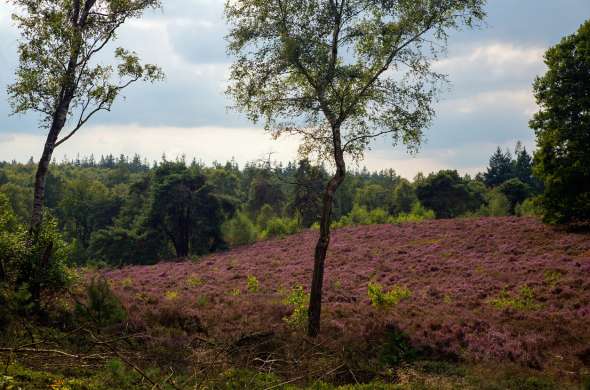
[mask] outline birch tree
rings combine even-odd
[[[48,132],[35,176],[33,205],[29,231],[33,240],[42,222],[46,178],[54,150],[71,138],[97,113],[110,110],[116,99],[125,88],[140,80],[152,82],[163,78],[163,72],[155,65],[143,64],[134,52],[121,48],[114,49],[114,55],[117,65],[102,65],[97,58],[116,37],[117,30],[129,19],[141,17],[145,10],[160,7],[159,0],[11,0],[17,10],[13,18],[21,34],[18,48],[19,60],[15,82],[7,88],[13,113],[36,112],[40,114],[40,126]]]
[[[319,237],[315,250],[309,309],[308,335],[316,336],[320,329],[321,302],[325,260],[330,240],[330,226],[334,194],[344,179],[347,161],[360,160],[375,138],[390,135],[393,144],[403,143],[411,150],[416,150],[423,139],[423,131],[431,122],[434,115],[433,104],[446,76],[432,70],[432,64],[445,50],[449,31],[466,26],[470,27],[485,16],[484,0],[230,0],[226,4],[226,17],[230,25],[229,51],[235,58],[231,71],[231,82],[227,92],[235,99],[236,107],[243,110],[253,122],[263,122],[266,129],[276,137],[287,133],[301,137],[300,153],[325,159],[333,165],[334,173],[324,189]]]

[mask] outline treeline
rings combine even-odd
[[[137,155],[132,157],[107,155],[95,160],[92,156],[52,163],[46,186],[46,208],[70,248],[72,261],[78,264],[105,263],[112,265],[131,264],[149,264],[161,259],[196,256],[261,239],[288,234],[314,226],[319,219],[322,192],[329,175],[325,167],[313,165],[307,160],[274,166],[267,162],[246,164],[241,170],[234,161],[207,166],[197,161],[187,162],[182,158],[172,161],[165,159],[151,164]],[[518,144],[514,154],[498,149],[491,159],[487,171],[474,177],[458,175],[457,171],[445,170],[425,176],[419,173],[412,182],[398,176],[393,170],[370,172],[365,169],[351,173],[337,191],[333,214],[334,226],[412,221],[431,218],[452,218],[462,216],[490,216],[535,214],[534,198],[543,189],[532,174],[530,154]],[[32,160],[27,163],[0,163],[0,192],[5,198],[4,204],[23,227],[29,220],[33,178],[36,166]]]

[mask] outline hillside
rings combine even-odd
[[[533,219],[505,217],[496,218],[441,220],[395,225],[364,226],[338,229],[334,233],[327,261],[321,340],[326,345],[338,349],[343,345],[365,351],[370,350],[381,336],[387,324],[394,324],[409,336],[412,344],[434,356],[476,362],[512,362],[567,378],[590,366],[590,236],[556,231]],[[156,322],[164,327],[173,319],[184,331],[176,335],[178,343],[193,343],[197,340],[238,340],[246,334],[271,331],[277,334],[290,335],[290,329],[282,319],[294,310],[282,301],[294,285],[308,286],[311,274],[313,248],[317,232],[307,231],[281,239],[265,241],[195,260],[161,263],[154,266],[134,266],[106,272],[106,276],[129,310],[133,325],[148,328]],[[396,285],[408,287],[412,295],[391,308],[373,307],[366,292],[369,281],[379,282],[386,291]],[[259,283],[257,292],[248,289],[248,276],[255,276]]]

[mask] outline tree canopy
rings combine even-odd
[[[120,47],[115,49],[114,56],[118,62],[117,66],[101,64],[97,56],[115,38],[117,29],[129,19],[141,16],[146,9],[159,7],[159,0],[124,0],[120,1],[98,0],[12,0],[19,12],[12,16],[21,34],[18,47],[19,61],[15,82],[8,87],[9,100],[14,113],[33,111],[40,114],[40,126],[48,130],[47,136],[36,174],[30,228],[30,233],[36,233],[41,223],[45,192],[45,183],[54,149],[69,139],[98,112],[110,110],[115,100],[122,90],[139,80],[152,81],[163,79],[163,73],[156,65],[142,64],[135,53]],[[66,125],[70,126],[66,135],[61,135]]]
[[[328,2],[316,0],[289,0],[271,1],[245,0],[226,2],[226,16],[230,25],[229,52],[237,58],[231,68],[228,92],[234,99],[238,108],[246,112],[251,120],[264,122],[264,127],[276,137],[282,134],[295,134],[303,138],[299,150],[302,156],[314,155],[328,160],[337,170],[325,186],[320,223],[320,236],[316,245],[309,313],[308,335],[316,336],[319,331],[324,264],[330,239],[330,227],[334,197],[346,174],[346,157],[360,160],[374,138],[389,134],[394,144],[400,141],[414,151],[422,140],[423,129],[429,125],[434,115],[432,104],[445,77],[432,69],[431,64],[445,49],[449,31],[464,25],[470,26],[484,16],[483,6],[486,0],[392,0],[384,1],[362,0],[332,0]]]
[[[535,131],[538,149],[534,159],[534,169],[536,176],[542,180],[545,188],[542,198],[542,205],[545,210],[544,218],[547,222],[562,223],[584,220],[590,220],[590,34],[590,21],[586,21],[579,29],[577,33],[563,38],[560,43],[548,50],[545,55],[545,60],[548,70],[544,75],[536,79],[533,86],[536,99],[540,109],[529,123]]]

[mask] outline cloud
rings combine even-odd
[[[512,70],[517,67],[517,70],[528,69],[532,67],[538,67],[542,62],[545,47],[532,47],[522,48],[510,43],[503,43],[493,42],[483,46],[477,46],[464,53],[440,60],[435,64],[435,68],[444,71],[462,72],[462,70],[476,66],[481,70],[487,70],[500,75],[505,75],[507,70]]]
[[[529,87],[536,76],[544,72],[545,68],[543,57],[546,48],[537,46],[529,47],[520,47],[508,42],[491,42],[483,44],[450,48],[449,57],[438,61],[433,66],[434,70],[448,75],[451,83],[453,94],[465,96],[471,94],[489,90],[522,88]]]
[[[71,158],[77,155],[86,156],[93,154],[97,156],[109,154],[117,155],[122,154],[131,155],[138,153],[149,160],[160,160],[162,154],[166,154],[167,158],[172,159],[185,154],[188,160],[194,158],[209,163],[213,161],[225,161],[234,158],[241,163],[266,158],[271,154],[274,161],[290,161],[295,159],[298,145],[296,138],[283,138],[279,140],[272,140],[269,134],[260,129],[248,128],[199,127],[193,128],[167,127],[145,127],[137,125],[101,125],[86,127],[56,150],[54,155],[58,160],[66,156]],[[5,141],[0,143],[0,154],[4,160],[13,160],[24,161],[32,155],[36,161],[42,150],[45,136],[23,133],[4,134]]]
[[[500,111],[504,112],[508,111],[520,113],[528,118],[539,109],[530,89],[517,89],[515,90],[500,90],[484,92],[463,98],[459,98],[443,101],[439,106],[439,110],[452,111],[463,114],[474,114],[478,112]]]

